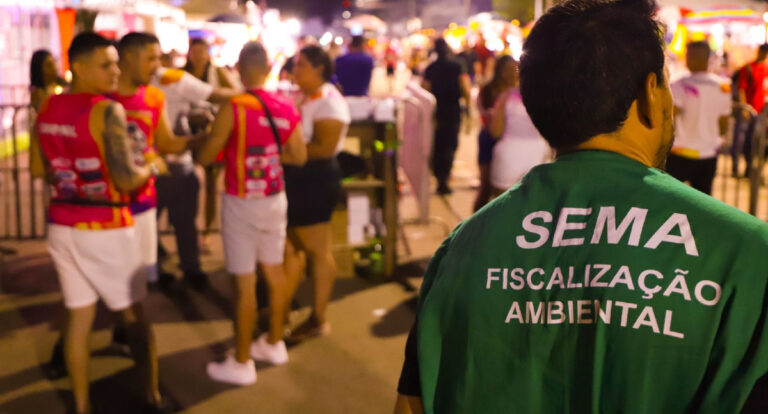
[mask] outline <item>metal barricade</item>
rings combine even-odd
[[[48,197],[48,189],[43,183],[33,179],[29,170],[29,155],[28,150],[30,139],[29,131],[33,116],[33,111],[29,105],[9,105],[0,105],[0,240],[17,240],[45,238],[45,215]]]
[[[768,222],[768,189],[763,178],[763,172],[765,161],[766,133],[766,113],[757,113],[748,105],[735,103],[729,131],[728,139],[722,147],[718,159],[717,173],[714,180],[712,196],[730,205],[740,209],[763,220]],[[737,138],[737,134],[745,134],[751,121],[756,123],[752,137],[743,137],[751,140],[751,154],[748,158],[743,149],[743,140]],[[740,175],[742,171],[750,171],[747,176]]]

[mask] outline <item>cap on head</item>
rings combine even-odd
[[[97,49],[113,46],[113,42],[94,32],[83,32],[74,37],[68,51],[68,58],[71,63],[73,63],[85,57],[89,56]]]
[[[154,34],[143,32],[132,32],[123,36],[120,40],[117,46],[118,52],[121,59],[124,58],[127,53],[141,49],[149,45],[160,43],[158,38]]]

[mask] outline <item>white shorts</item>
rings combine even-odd
[[[83,307],[96,303],[100,297],[110,310],[116,311],[125,309],[146,298],[146,276],[136,240],[135,227],[130,227],[106,230],[81,230],[66,226],[51,224],[48,228],[48,247],[56,268],[66,307],[70,309]]]
[[[143,212],[134,215],[136,238],[143,265],[144,265],[148,281],[152,282],[156,282],[158,278],[157,261],[158,239],[156,208],[152,208]]]
[[[283,264],[287,222],[287,198],[283,191],[279,194],[260,199],[246,199],[226,194],[222,196],[221,212],[222,238],[228,273],[236,274],[247,274],[255,271],[257,262],[270,265]]]
[[[157,217],[156,208],[152,208],[144,212],[134,215],[136,234],[142,260],[145,265],[155,265],[157,261],[158,231],[157,233]]]

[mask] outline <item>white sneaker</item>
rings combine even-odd
[[[259,336],[257,340],[251,344],[250,350],[250,354],[255,360],[268,362],[274,365],[281,365],[288,362],[288,354],[285,342],[281,340],[275,344],[270,344],[267,340],[267,335],[266,333]]]
[[[250,359],[245,363],[240,363],[235,360],[234,356],[230,355],[222,362],[211,362],[207,364],[207,373],[213,380],[242,386],[254,384],[257,380],[257,376],[254,361]]]

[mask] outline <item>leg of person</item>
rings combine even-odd
[[[305,272],[306,260],[300,249],[300,245],[294,228],[289,228],[285,247],[284,260],[284,271],[286,279],[285,295],[286,299],[286,303],[290,303],[293,299],[297,289]]]
[[[215,219],[217,214],[218,194],[217,195],[218,177],[220,169],[218,166],[210,166],[205,169],[205,218],[203,233],[204,238],[203,241],[204,244],[203,249],[210,252],[209,237],[211,232],[212,232]]]
[[[742,131],[744,122],[740,110],[734,111],[734,123],[731,147],[730,150],[732,162],[732,176],[737,177],[739,173],[739,163],[741,152],[743,148],[743,133]]]
[[[79,247],[76,241],[75,229],[67,226],[48,225],[48,249],[54,262],[68,317],[63,333],[63,340],[64,360],[71,381],[75,404],[76,413],[87,413],[90,409],[88,370],[89,351],[88,346],[88,339],[95,315],[95,305],[98,300],[98,293],[90,283],[86,274],[87,269],[83,269],[79,263]]]
[[[250,347],[253,336],[253,331],[255,322],[256,304],[255,292],[256,282],[256,276],[254,271],[249,273],[234,274],[236,294],[234,329],[235,327],[235,358],[237,362],[242,364],[247,363],[250,359]]]
[[[171,194],[173,186],[173,177],[170,175],[162,175],[157,177],[155,183],[157,195],[156,220],[159,222],[163,213],[167,208],[169,204],[173,199]],[[158,263],[163,261],[169,256],[158,236],[157,248]],[[160,269],[158,265],[158,273]]]
[[[435,139],[433,151],[434,161],[433,171],[438,182],[438,193],[443,194],[449,194],[451,191],[448,184],[450,177],[454,158],[458,143],[458,137],[460,125],[460,114],[456,114],[456,117],[438,116],[435,132]]]
[[[492,187],[490,181],[490,164],[479,164],[479,174],[480,184],[476,198],[474,203],[474,207],[473,211],[476,212],[489,202],[492,194]]]
[[[282,193],[268,198],[264,203],[258,222],[260,229],[257,246],[257,257],[269,289],[270,324],[268,333],[261,335],[251,347],[251,355],[255,360],[267,361],[277,365],[288,363],[288,355],[283,336],[283,327],[285,319],[286,289],[286,279],[283,262],[286,240],[287,212],[287,197]]]
[[[67,326],[65,330],[64,341],[64,355],[72,386],[76,410],[77,413],[87,413],[90,409],[90,400],[88,370],[89,357],[88,340],[95,316],[96,308],[95,303],[81,307],[69,309]]]
[[[169,217],[174,228],[180,262],[180,267],[186,280],[194,286],[203,287],[207,285],[208,277],[201,271],[200,260],[200,250],[197,235],[196,219],[198,210],[200,184],[197,176],[192,172],[179,178],[177,182],[180,190],[177,196],[169,206]]]
[[[752,142],[756,124],[757,120],[757,117],[754,117],[747,121],[747,127],[746,132],[744,136],[743,151],[746,164],[746,169],[745,174],[748,179],[751,175],[752,163]]]
[[[142,302],[137,302],[119,312],[120,318],[128,339],[133,357],[142,382],[144,393],[145,403],[150,406],[156,406],[162,404],[162,397],[159,390],[159,375],[157,349],[152,328],[144,313]]]
[[[691,186],[706,194],[711,195],[713,182],[717,168],[717,157],[699,160],[695,160],[696,166],[695,175],[691,179]]]
[[[235,356],[229,356],[222,362],[212,362],[207,365],[207,373],[213,380],[239,385],[248,385],[256,382],[257,376],[254,363],[250,356],[250,349],[255,321],[256,303],[255,293],[256,279],[255,271],[257,247],[256,243],[257,231],[250,223],[249,219],[252,212],[248,207],[248,201],[224,193],[221,211],[222,238],[227,270],[234,277],[235,291],[234,318]]]
[[[330,325],[327,320],[326,312],[332,291],[336,275],[336,266],[331,249],[331,235],[330,223],[329,222],[293,228],[302,249],[306,252],[314,282],[314,307],[312,315],[306,323],[296,329],[292,334],[292,341],[298,341],[314,336],[323,335],[330,333]]]
[[[446,164],[447,155],[446,146],[446,138],[447,132],[446,121],[440,117],[435,118],[435,125],[434,138],[432,152],[432,169],[438,185],[438,193],[443,194],[451,193],[447,183],[449,176]]]

